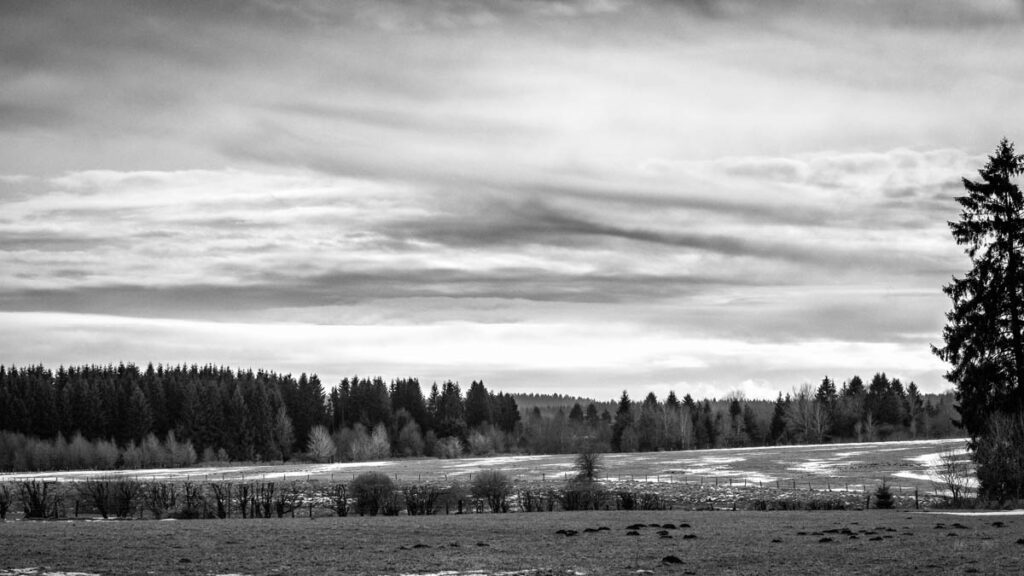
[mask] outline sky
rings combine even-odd
[[[352,375],[484,382],[492,391],[564,393],[609,400],[622,392],[767,398],[809,382],[885,372],[930,392],[946,391],[945,366],[933,355],[950,303],[940,289],[970,265],[949,234],[963,177],[973,178],[1001,138],[1024,139],[1024,4],[1017,0],[798,0],[329,2],[317,0],[55,2],[7,0],[0,13],[0,364],[207,364],[319,375],[327,388]]]

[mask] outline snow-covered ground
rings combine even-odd
[[[937,440],[756,447],[650,453],[604,455],[602,477],[624,480],[658,482],[713,482],[717,479],[742,483],[796,483],[824,488],[863,486],[874,486],[884,478],[895,479],[899,488],[919,487],[931,492],[935,487],[942,454],[955,454],[966,458],[964,439]],[[69,471],[21,473],[0,475],[0,482],[39,478],[70,481],[101,477],[133,477],[142,480],[195,480],[199,481],[255,479],[278,480],[346,480],[364,471],[377,470],[402,480],[448,480],[466,477],[486,469],[500,469],[520,480],[560,480],[572,475],[574,455],[508,455],[441,460],[430,458],[323,464],[309,463],[258,465],[199,466],[190,468],[105,471]]]

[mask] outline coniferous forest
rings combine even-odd
[[[827,377],[817,386],[805,385],[772,401],[746,399],[741,396],[699,400],[670,393],[663,401],[652,393],[634,402],[625,390],[619,400],[604,402],[558,395],[516,395],[488,390],[483,382],[473,381],[465,391],[456,382],[433,383],[426,392],[417,379],[345,378],[327,392],[318,377],[207,366],[119,366],[42,367],[0,367],[0,471],[88,468],[106,469],[189,466],[199,462],[312,460],[329,461],[428,456],[450,458],[467,454],[576,452],[584,446],[602,451],[632,452],[801,443],[890,440],[956,436],[954,394],[921,394],[917,387],[877,373],[867,383],[855,376],[839,385]]]

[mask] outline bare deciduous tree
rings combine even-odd
[[[325,427],[321,425],[317,425],[310,430],[307,448],[310,457],[318,462],[329,462],[336,454],[337,448],[331,436]]]
[[[823,441],[829,428],[829,417],[828,412],[821,402],[815,398],[815,391],[810,384],[806,383],[794,391],[793,400],[787,411],[786,418],[789,429],[803,442],[818,443]]]
[[[935,483],[937,490],[948,491],[955,506],[960,506],[969,495],[970,488],[973,472],[969,456],[965,450],[959,450],[953,447],[948,447],[939,454],[939,463],[934,473],[936,478]]]

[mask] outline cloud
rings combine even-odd
[[[400,2],[110,2],[89,3],[9,2],[0,7],[0,148],[0,270],[0,311],[86,315],[102,343],[130,345],[113,327],[158,325],[162,337],[213,339],[222,324],[246,323],[270,334],[281,324],[427,326],[464,322],[499,347],[500,334],[475,325],[526,325],[529,338],[593,343],[563,326],[602,330],[596,319],[611,319],[630,328],[608,332],[621,346],[656,344],[637,335],[654,328],[677,349],[642,358],[652,382],[716,386],[797,376],[764,357],[773,353],[809,371],[823,366],[794,352],[802,342],[826,342],[822,357],[849,368],[868,351],[886,359],[905,352],[916,373],[938,383],[940,371],[920,359],[946,308],[937,288],[965,265],[944,224],[957,213],[952,199],[1006,127],[1023,124],[1024,63],[1004,57],[1022,47],[1020,2],[761,2],[733,0],[682,2],[446,2],[418,5]],[[523,365],[521,373],[561,379],[558,369]],[[520,379],[506,366],[473,366],[474,371]],[[161,318],[206,325],[161,325]],[[721,347],[723,356],[696,341],[702,339]],[[552,317],[563,327],[544,335]],[[711,359],[673,364],[673,357]],[[575,373],[605,379],[577,365]]]

